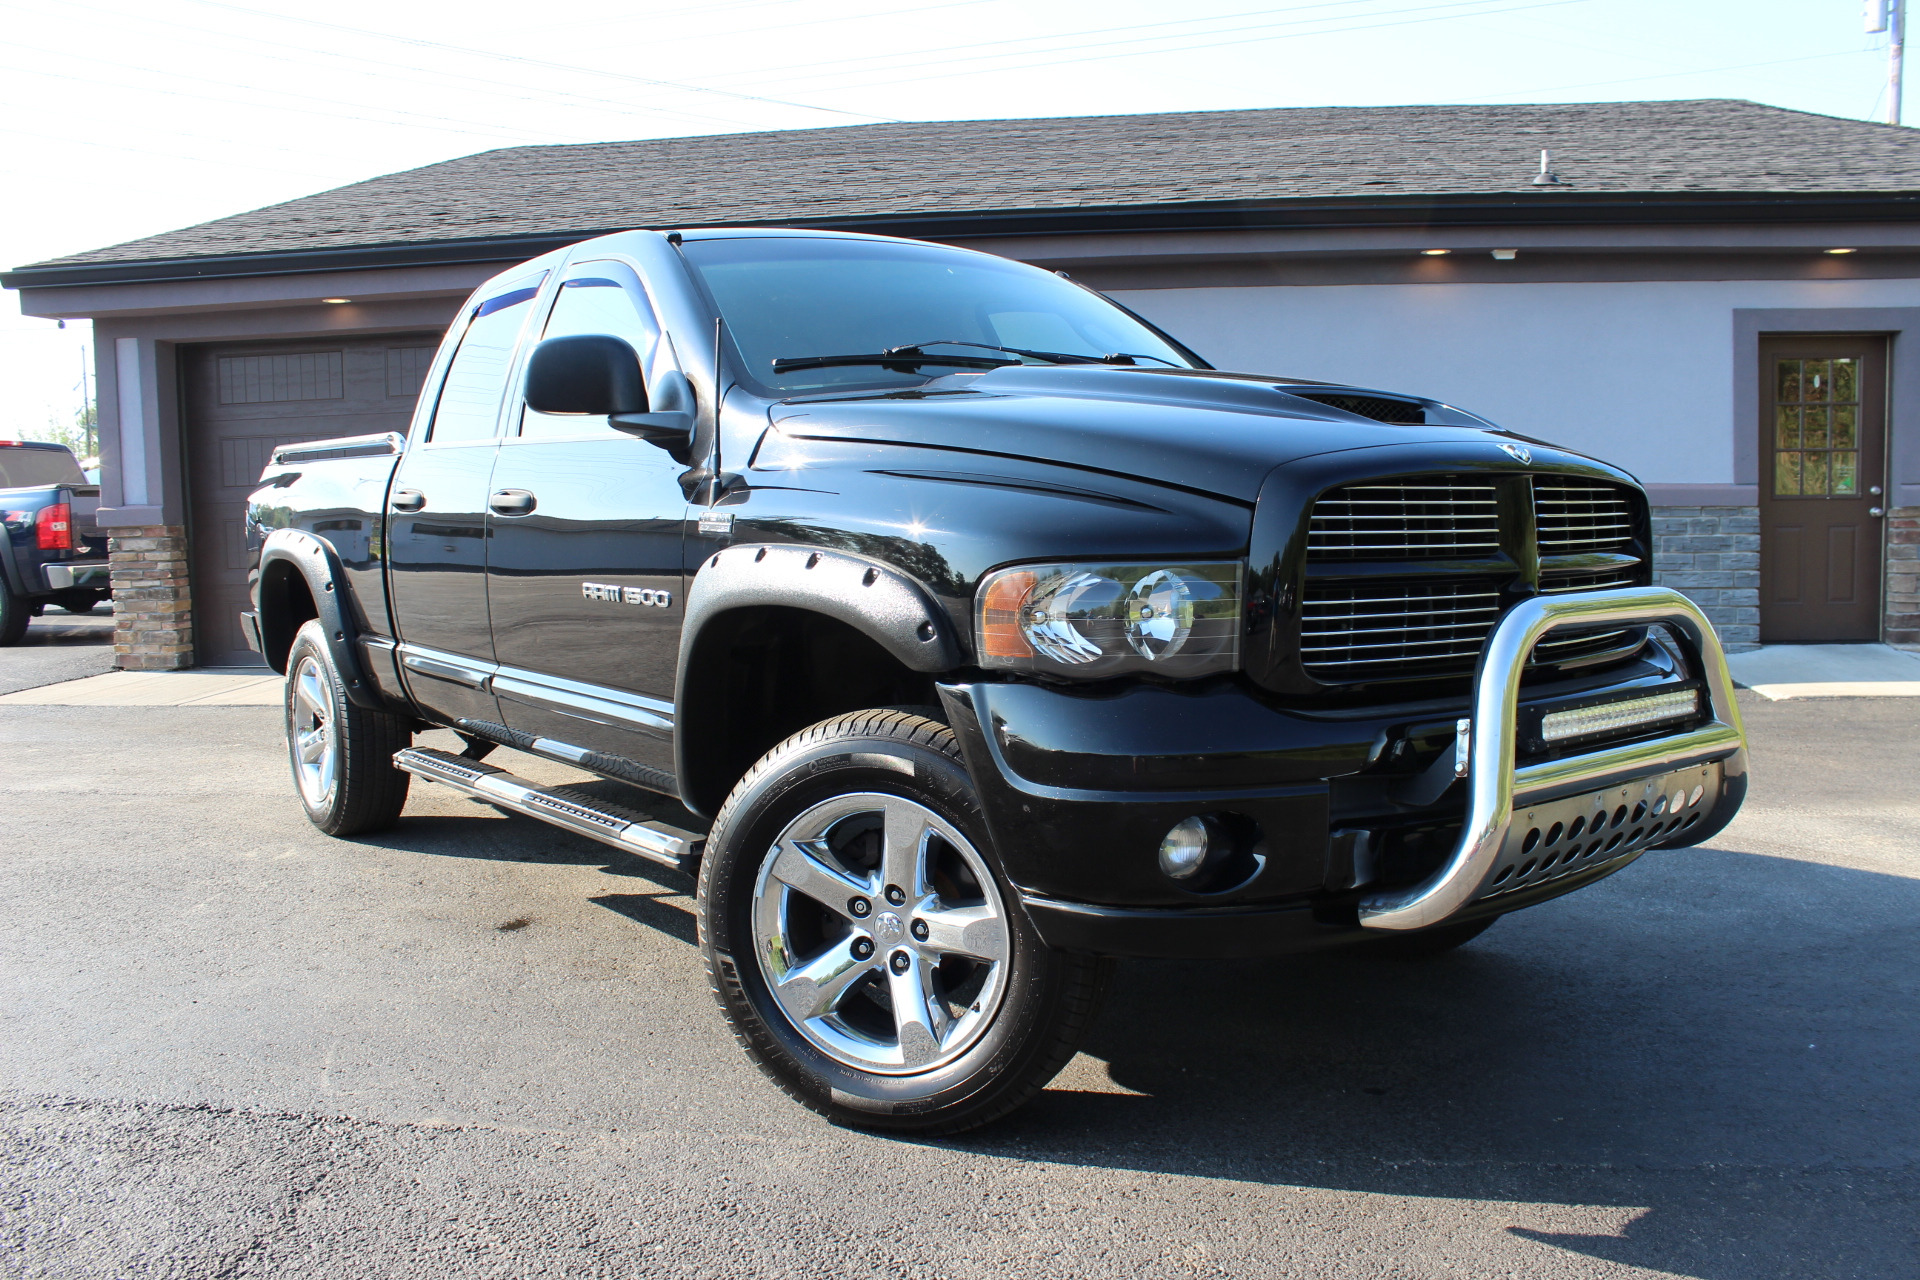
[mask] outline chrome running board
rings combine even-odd
[[[1428,879],[1410,888],[1369,895],[1359,905],[1359,922],[1368,929],[1417,930],[1441,923],[1482,895],[1499,866],[1513,826],[1516,803],[1543,804],[1561,797],[1632,783],[1719,762],[1722,788],[1745,785],[1745,737],[1722,647],[1710,623],[1690,600],[1670,588],[1644,586],[1529,598],[1514,606],[1495,627],[1482,649],[1476,674],[1467,777],[1468,805],[1458,844],[1447,862]],[[1666,625],[1678,631],[1696,654],[1710,704],[1707,723],[1685,732],[1516,769],[1516,726],[1521,679],[1534,646],[1549,632],[1566,627],[1608,624]]]
[[[435,749],[409,748],[394,754],[393,767],[502,809],[548,823],[691,875],[697,868],[706,837],[649,818],[609,803],[572,794],[564,789],[544,787],[488,765]]]

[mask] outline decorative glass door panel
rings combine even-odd
[[[1774,495],[1818,497],[1853,496],[1859,493],[1860,358],[1846,356],[1827,359],[1775,359],[1774,460]]]

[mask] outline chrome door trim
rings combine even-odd
[[[1744,732],[1723,650],[1709,621],[1690,600],[1668,587],[1639,587],[1530,598],[1514,606],[1496,626],[1482,650],[1475,680],[1466,819],[1450,860],[1425,881],[1408,889],[1369,895],[1359,905],[1360,924],[1372,929],[1403,930],[1426,928],[1447,919],[1478,896],[1507,839],[1517,799],[1547,799],[1694,764],[1744,756]],[[1681,631],[1699,657],[1713,720],[1689,732],[1515,769],[1516,723],[1521,678],[1535,645],[1550,631],[1573,625],[1662,624]]]
[[[410,671],[480,690],[486,690],[493,673],[497,668],[493,664],[404,643],[398,646],[402,666]]]
[[[674,704],[660,699],[510,667],[496,667],[490,682],[493,692],[500,697],[529,702],[559,714],[617,728],[642,731],[655,736],[669,735],[674,727]]]

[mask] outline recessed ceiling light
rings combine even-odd
[[[351,303],[352,299],[341,297],[331,297],[320,299],[323,303],[339,305]]]
[[[1450,254],[1451,250],[1443,248],[1437,248],[1420,251],[1423,256],[1442,256]]]
[[[1492,256],[1495,260],[1508,261],[1514,260],[1517,256],[1517,249],[1494,249],[1490,251]]]
[[[1830,248],[1824,251],[1824,252],[1830,255],[1845,255],[1857,252],[1855,248]]]

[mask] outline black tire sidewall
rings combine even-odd
[[[26,598],[15,593],[0,581],[0,645],[10,645],[18,643],[24,637],[32,616],[32,610]]]
[[[331,833],[339,826],[343,815],[346,791],[346,754],[351,745],[347,739],[347,706],[339,676],[317,622],[308,622],[296,635],[288,654],[283,694],[283,710],[289,767],[296,794],[310,821],[316,826]],[[313,657],[325,683],[335,756],[333,786],[324,804],[317,806],[310,803],[300,782],[296,743],[292,729],[295,706],[296,675],[306,657]]]
[[[828,1116],[881,1127],[940,1112],[960,1122],[960,1113],[990,1110],[1001,1089],[1019,1089],[1031,1072],[1030,1056],[1043,1050],[1058,999],[1057,960],[1035,933],[993,858],[977,796],[960,764],[937,749],[887,734],[842,733],[799,746],[788,743],[763,762],[775,766],[747,780],[729,801],[708,843],[700,881],[702,943],[716,991],[750,1052],[786,1090]],[[930,1072],[895,1077],[861,1071],[830,1058],[804,1038],[781,1010],[754,955],[752,924],[753,894],[765,852],[791,818],[823,800],[852,792],[884,792],[931,807],[970,840],[992,869],[1009,923],[1011,954],[1005,992],[993,1023],[961,1057]],[[859,759],[880,754],[912,764],[912,774]]]

